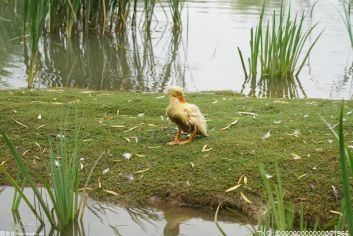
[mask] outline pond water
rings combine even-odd
[[[162,91],[169,85],[185,86],[187,91],[228,90],[259,96],[327,98],[332,99],[341,98],[350,99],[352,95],[352,70],[353,56],[348,36],[338,10],[342,11],[341,0],[293,0],[291,4],[293,12],[306,12],[305,28],[307,29],[315,23],[319,23],[312,37],[324,30],[323,34],[314,48],[298,79],[290,82],[272,84],[269,82],[255,85],[245,81],[243,71],[237,50],[239,46],[245,57],[249,57],[250,28],[256,26],[262,2],[257,0],[193,0],[186,3],[182,13],[183,29],[179,34],[171,31],[171,22],[164,18],[164,10],[157,4],[150,34],[145,32],[142,26],[134,30],[128,29],[125,33],[108,35],[103,38],[96,35],[76,35],[68,43],[62,35],[41,38],[40,45],[41,64],[35,83],[35,88],[62,87],[76,87],[94,89],[139,91]],[[3,46],[0,50],[0,89],[5,89],[26,87],[26,65],[28,61],[21,36],[21,20],[20,9],[14,14],[15,9],[1,5],[0,29],[1,37],[0,42]],[[281,0],[267,0],[266,18],[275,10],[279,10]],[[315,3],[314,9],[311,15],[311,9]],[[289,0],[285,4],[289,6]]]
[[[135,235],[158,236],[162,235],[166,236],[189,235],[221,235],[213,221],[214,215],[214,211],[189,208],[177,207],[172,208],[162,207],[158,209],[148,207],[144,208],[126,208],[115,205],[98,202],[90,199],[86,208],[82,223],[74,225],[64,232],[60,233],[51,228],[47,221],[43,226],[35,218],[27,206],[22,202],[17,215],[11,211],[12,197],[15,190],[11,187],[2,186],[0,190],[1,213],[0,216],[0,235],[15,235],[61,235],[65,236],[76,235],[82,236],[95,235],[102,235],[106,236],[115,235]],[[238,223],[244,220],[234,215],[224,215],[220,214],[218,218],[220,226],[229,235],[252,235],[253,226],[247,223]],[[33,193],[30,189],[26,188],[25,193],[28,198],[33,200]]]

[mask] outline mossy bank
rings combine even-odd
[[[204,92],[187,94],[187,100],[198,105],[206,117],[209,128],[209,137],[198,137],[192,144],[168,146],[167,142],[173,140],[176,132],[176,126],[166,118],[165,109],[168,104],[168,97],[161,93],[139,93],[92,91],[66,89],[62,90],[30,91],[28,90],[0,91],[0,107],[1,111],[0,128],[5,131],[12,142],[30,167],[31,171],[48,177],[48,158],[49,142],[58,143],[58,138],[71,138],[74,128],[81,128],[83,147],[81,162],[82,183],[96,159],[103,155],[92,176],[90,196],[99,200],[131,205],[156,204],[160,201],[176,204],[205,207],[214,207],[221,203],[243,210],[247,214],[256,216],[257,212],[264,210],[263,206],[266,202],[266,197],[259,171],[259,163],[263,162],[269,175],[274,177],[274,163],[278,162],[285,191],[285,201],[294,202],[298,209],[303,205],[305,216],[313,222],[318,216],[322,225],[337,217],[336,211],[340,211],[341,201],[343,196],[338,155],[338,143],[320,116],[332,125],[337,124],[342,101],[310,99],[262,99],[245,97],[229,92]],[[344,102],[345,114],[346,143],[353,141],[352,125],[353,121],[353,101]],[[2,139],[0,145],[1,150],[0,161],[15,177],[17,167]],[[229,188],[238,184],[242,185],[234,191],[224,192]],[[1,185],[9,184],[4,176],[0,175]]]

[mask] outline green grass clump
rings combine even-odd
[[[351,152],[347,148],[345,144],[345,131],[343,122],[344,118],[344,106],[342,106],[340,113],[339,121],[338,126],[338,135],[336,132],[328,123],[325,119],[324,121],[332,132],[335,137],[337,138],[339,146],[341,174],[342,181],[343,187],[343,193],[344,197],[342,203],[342,209],[341,211],[342,215],[340,220],[338,224],[337,223],[338,230],[343,230],[347,223],[347,225],[351,236],[353,233],[353,220],[352,197],[350,184],[350,180],[353,176],[353,157]]]
[[[0,171],[6,176],[8,180],[15,188],[12,210],[17,211],[22,198],[35,216],[42,222],[45,220],[32,202],[28,199],[23,190],[24,186],[27,182],[33,191],[34,195],[38,201],[40,207],[44,212],[46,217],[52,226],[62,231],[67,226],[77,220],[82,218],[87,198],[86,187],[84,187],[80,198],[79,194],[80,180],[79,170],[81,147],[78,129],[75,130],[72,151],[70,148],[68,140],[63,133],[57,153],[54,153],[52,145],[50,143],[49,160],[49,167],[51,179],[50,183],[39,174],[31,174],[21,155],[17,151],[3,131],[0,128],[0,134],[3,138],[13,157],[19,170],[16,181],[2,164],[0,167]],[[48,203],[40,188],[44,188],[49,197],[50,203]],[[86,181],[87,186],[92,172],[100,157],[94,164],[91,171]],[[40,182],[40,186],[36,185]]]
[[[296,212],[295,206],[292,202],[288,203],[285,202],[285,192],[282,185],[282,180],[280,175],[280,171],[277,162],[275,165],[275,171],[277,182],[274,186],[274,190],[271,186],[270,179],[273,177],[266,173],[263,163],[261,163],[259,167],[261,175],[263,180],[268,201],[266,209],[265,216],[259,215],[258,226],[258,230],[262,232],[271,232],[271,235],[277,232],[285,232],[292,231],[297,229],[301,232],[307,232],[307,223],[304,217],[303,207],[301,205],[300,211]],[[317,224],[312,226],[311,231],[316,231]],[[296,219],[299,215],[299,220],[296,221]],[[298,225],[298,221],[299,223],[299,228]]]
[[[265,6],[264,4],[260,14],[258,23],[255,29],[251,28],[250,39],[250,54],[248,70],[246,68],[243,56],[241,50],[238,48],[239,53],[243,68],[246,77],[251,76],[252,80],[256,80],[259,67],[260,67],[260,77],[274,80],[293,79],[293,77],[298,76],[312,49],[318,40],[322,32],[317,36],[316,36],[303,57],[302,54],[303,49],[317,24],[311,27],[306,31],[303,30],[303,23],[305,19],[305,15],[303,12],[299,20],[296,14],[293,20],[290,7],[286,11],[282,0],[279,15],[274,11],[272,15],[271,23],[268,21],[266,25],[263,24],[264,18]]]

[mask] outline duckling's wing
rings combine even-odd
[[[187,103],[187,104],[184,105],[184,110],[187,115],[189,123],[194,126],[195,126],[198,132],[199,133],[205,136],[209,136],[207,134],[207,125],[206,120],[204,116],[196,105]]]

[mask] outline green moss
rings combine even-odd
[[[1,111],[0,128],[4,130],[33,171],[48,176],[48,159],[49,139],[55,141],[64,126],[70,139],[74,126],[74,117],[78,116],[84,138],[82,175],[86,176],[95,159],[105,152],[104,157],[99,163],[91,180],[91,196],[100,200],[130,204],[146,204],[156,199],[206,207],[216,207],[220,201],[241,209],[252,216],[266,200],[262,181],[259,171],[259,163],[263,162],[270,175],[274,175],[274,166],[275,160],[279,163],[286,201],[293,202],[299,207],[303,203],[305,216],[313,221],[319,216],[322,224],[336,217],[330,210],[339,211],[343,194],[340,179],[340,166],[338,160],[338,143],[321,119],[320,115],[333,125],[337,123],[341,101],[310,99],[263,99],[249,98],[228,92],[220,93],[197,93],[186,96],[189,102],[197,104],[208,120],[209,130],[209,137],[205,138],[199,137],[191,144],[179,146],[164,145],[175,138],[176,126],[165,117],[165,109],[168,103],[168,98],[162,94],[124,93],[99,91],[95,92],[80,90],[16,91],[0,91],[0,103]],[[345,125],[347,142],[352,140],[353,102],[349,101],[345,105]],[[16,171],[15,163],[2,140],[0,144],[1,151],[0,162],[6,161],[5,165],[14,175]],[[248,181],[236,190],[225,193],[225,190],[237,184],[243,175]],[[132,153],[132,158],[128,160],[121,157],[124,152]],[[240,196],[241,191],[252,203],[246,203]],[[103,189],[118,192],[118,197],[107,193]],[[332,186],[338,190],[338,199],[336,199]],[[266,139],[261,138],[269,131],[271,136]],[[2,175],[0,184],[8,184]],[[239,121],[228,128],[223,129],[236,120]],[[202,152],[205,145],[211,150]],[[302,159],[293,159],[295,154]],[[108,168],[109,172],[105,174],[101,173]],[[133,176],[133,180],[127,179],[128,175]]]

